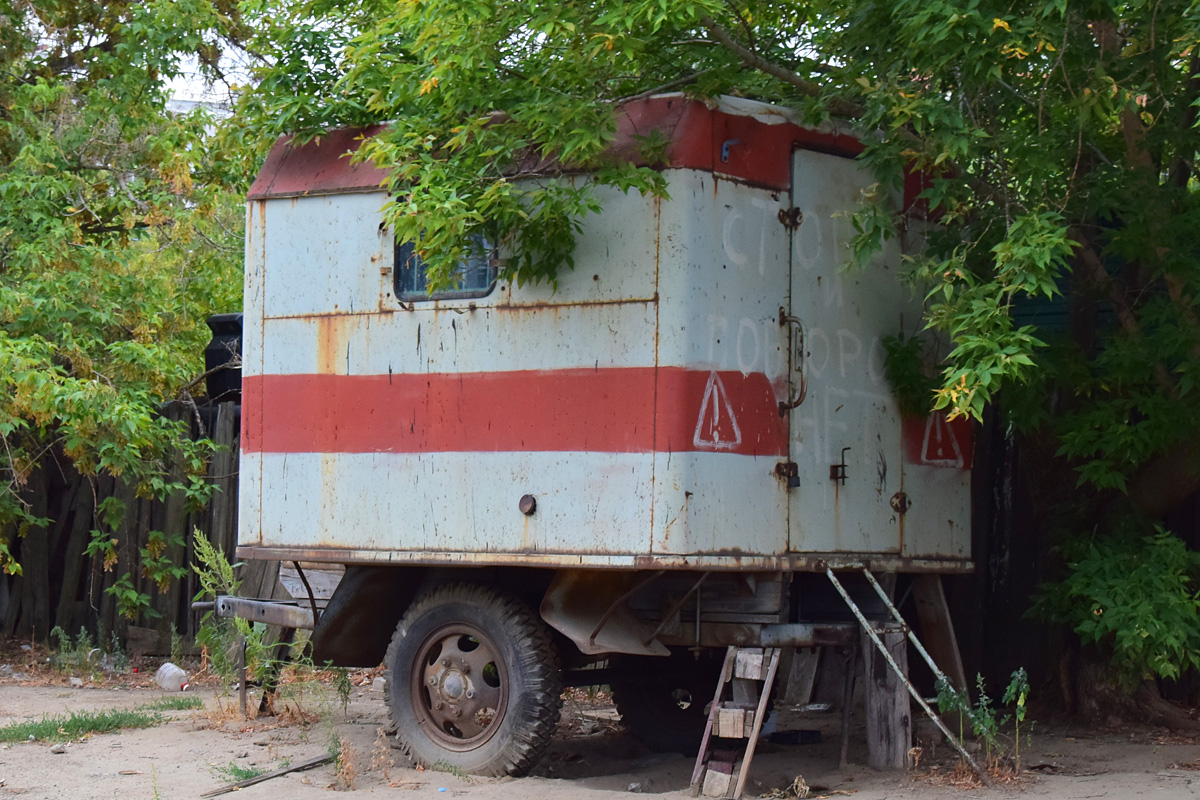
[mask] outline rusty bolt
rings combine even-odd
[[[461,665],[460,672],[464,675],[470,674],[470,667],[467,662],[463,661]]]
[[[448,658],[445,658],[441,659],[441,665],[444,667],[449,667],[450,665],[450,661]]]
[[[429,678],[429,682],[432,686],[437,684],[437,680],[436,676],[430,676]]]
[[[911,506],[911,501],[904,492],[898,492],[891,497],[890,502],[891,507],[897,514],[903,514],[907,512]]]
[[[443,703],[439,701],[435,703],[433,707],[435,710],[439,710],[443,708]]]
[[[519,510],[526,516],[532,515],[536,510],[536,499],[531,494],[526,494],[521,497],[519,503]]]
[[[457,708],[454,708],[452,712],[453,716],[457,717],[461,716],[461,710]]]

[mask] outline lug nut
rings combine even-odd
[[[461,673],[465,675],[470,673],[470,666],[464,660],[460,669]]]
[[[457,708],[454,708],[452,714],[453,712],[453,716],[457,717],[461,716],[461,710]]]
[[[449,667],[450,663],[449,659],[444,657],[441,661],[441,665],[444,667]]]
[[[432,686],[437,684],[437,680],[436,676],[430,676],[429,678],[429,682]]]

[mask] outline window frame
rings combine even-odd
[[[411,275],[416,271],[402,266],[400,257],[402,249],[409,249],[410,253],[409,259],[419,259],[423,267],[427,270],[427,266],[416,252],[416,242],[403,242],[397,237],[393,237],[392,291],[396,300],[402,303],[452,300],[470,300],[483,298],[492,294],[500,281],[496,248],[490,245],[483,236],[474,237],[483,247],[483,253],[486,257],[486,266],[490,273],[490,280],[486,287],[443,290],[431,294],[423,289],[409,290],[401,285],[403,278]],[[460,266],[466,266],[468,262],[460,261]],[[424,283],[425,275],[423,271],[421,277]]]

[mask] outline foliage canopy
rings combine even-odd
[[[192,58],[213,69],[223,40],[235,31],[236,5],[231,2],[77,2],[0,0],[0,305],[0,568],[20,570],[10,556],[9,539],[45,524],[26,501],[26,486],[33,472],[71,466],[85,476],[112,475],[134,484],[140,496],[160,496],[174,489],[185,491],[193,502],[202,502],[210,492],[202,479],[208,445],[190,441],[186,429],[158,413],[161,403],[183,391],[201,370],[208,312],[240,305],[240,202],[229,190],[229,168],[209,147],[214,121],[202,106],[190,111],[171,110],[169,83]],[[107,569],[120,508],[112,502],[98,512],[92,549]],[[174,573],[162,564],[154,578],[167,581]]]

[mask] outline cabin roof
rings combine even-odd
[[[623,104],[618,110],[617,131],[612,153],[646,165],[640,154],[639,138],[655,132],[666,140],[665,162],[652,166],[704,170],[763,187],[783,191],[790,188],[790,158],[794,149],[805,148],[853,157],[863,150],[859,140],[831,125],[813,128],[801,125],[795,112],[782,107],[733,97],[720,97],[711,106],[678,93],[648,97]],[[248,194],[248,200],[357,192],[380,191],[387,177],[386,172],[367,162],[354,163],[351,157],[365,139],[377,134],[383,127],[336,129],[297,147],[287,135],[276,141]]]

